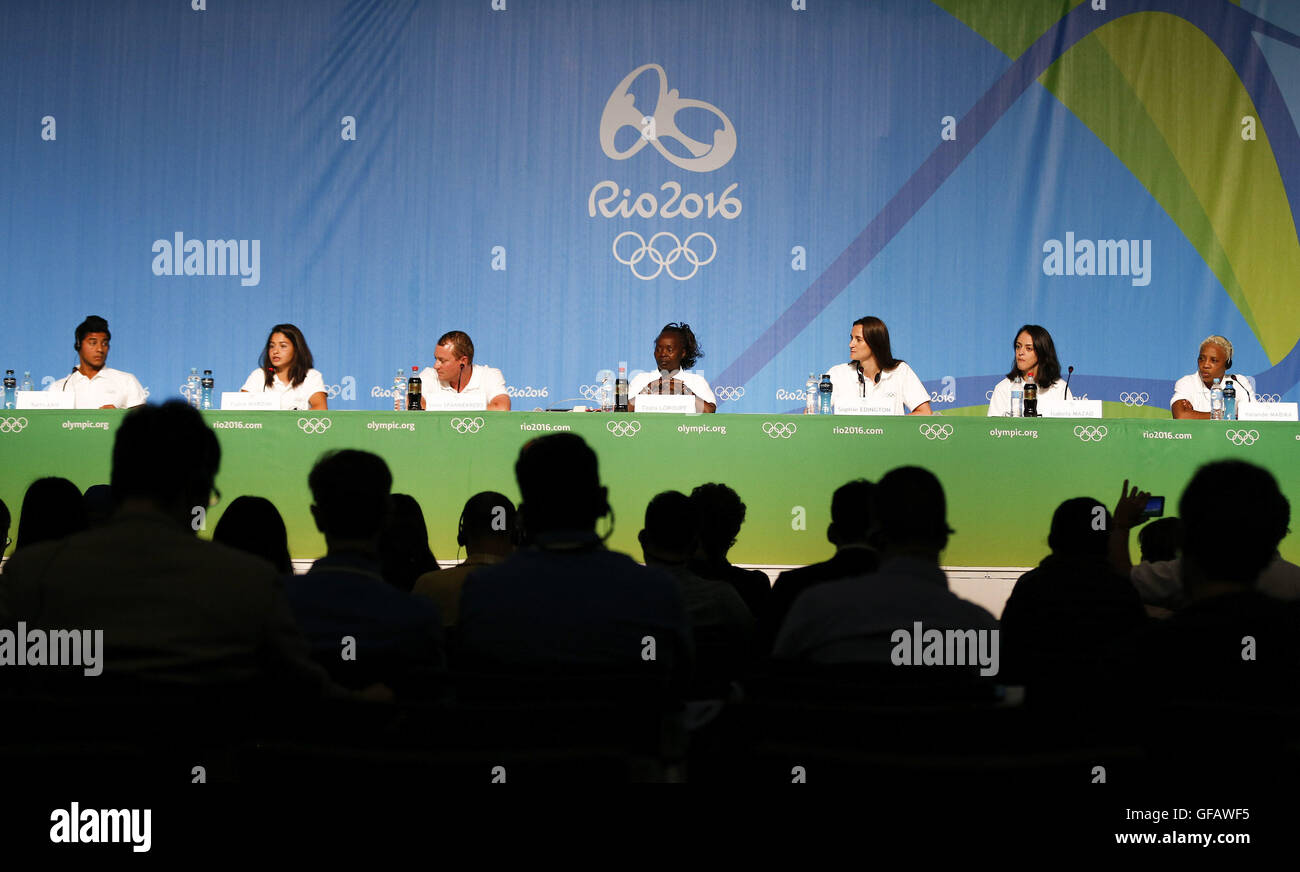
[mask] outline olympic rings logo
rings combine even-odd
[[[1127,406],[1140,406],[1144,405],[1150,401],[1150,395],[1146,392],[1121,392],[1119,398],[1122,403]]]
[[[723,402],[741,399],[745,394],[745,388],[741,386],[736,387],[725,386],[714,388],[714,392],[719,402]]]
[[[947,440],[953,431],[952,425],[946,424],[936,425],[932,424],[920,424],[917,430],[929,440]]]
[[[450,419],[448,423],[450,427],[460,434],[479,432],[485,425],[484,419],[480,417],[468,418],[455,417]]]
[[[313,418],[299,418],[296,425],[304,432],[308,434],[314,435],[323,434],[332,427],[332,421],[329,417],[320,418],[311,417]]]
[[[637,421],[627,421],[611,420],[606,422],[606,429],[616,437],[630,436],[634,436],[641,430],[641,424]]]
[[[647,242],[638,232],[629,230],[621,233],[615,238],[611,248],[615,259],[622,264],[628,265],[633,275],[642,280],[652,280],[665,270],[674,279],[684,281],[693,277],[701,266],[709,264],[716,257],[717,251],[716,241],[707,233],[700,231],[691,234],[683,241],[671,232],[661,231],[655,234]],[[619,245],[622,239],[629,236],[637,238],[638,247],[626,258],[619,253]],[[708,241],[711,251],[706,259],[691,248],[692,242],[698,236]],[[679,260],[684,260],[692,266],[690,272],[680,276],[671,266]],[[646,259],[657,267],[648,275],[637,270],[637,264]],[[664,252],[656,248],[656,243],[662,236],[671,240],[673,247]]]
[[[1238,446],[1245,445],[1251,445],[1259,439],[1259,431],[1252,429],[1250,430],[1227,430],[1225,434],[1229,441]]]
[[[588,385],[584,384],[579,386],[579,392],[583,398],[593,401],[599,401],[601,398],[601,385]]]
[[[1256,394],[1254,399],[1258,402],[1269,403],[1274,403],[1281,402],[1281,394]]]
[[[1082,441],[1087,442],[1091,441],[1095,442],[1099,442],[1107,437],[1108,429],[1103,425],[1099,426],[1083,425],[1079,425],[1074,428],[1074,434]]]
[[[341,392],[342,386],[338,384],[326,385],[326,389],[327,399],[336,399]]]
[[[797,432],[797,425],[787,422],[764,422],[762,425],[762,431],[771,438],[789,438]]]
[[[0,433],[17,433],[22,431],[28,424],[28,419],[24,417],[5,417],[0,419]]]

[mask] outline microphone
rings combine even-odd
[[[854,361],[857,372],[860,389],[860,396],[865,398],[866,383],[862,366],[860,361]]]
[[[1241,389],[1245,389],[1246,393],[1250,396],[1250,399],[1253,403],[1254,399],[1251,389],[1243,379],[1244,378],[1227,372],[1224,377],[1225,384],[1229,378],[1233,381],[1234,385]]]
[[[1073,372],[1073,366],[1068,366],[1067,378],[1064,391],[1066,400],[1070,399],[1069,398],[1069,382]]]
[[[457,392],[461,392],[461,385],[463,377],[464,365],[462,362],[459,367],[458,377],[456,386]]]

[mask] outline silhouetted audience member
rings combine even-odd
[[[674,577],[682,597],[691,627],[695,651],[695,674],[689,695],[693,698],[725,696],[731,681],[739,677],[752,661],[755,651],[756,626],[753,616],[733,586],[723,581],[701,578],[687,567],[696,550],[695,537],[683,535],[683,528],[692,528],[692,503],[686,495],[676,491],[665,491],[655,496],[646,507],[644,527],[638,536],[646,565],[662,568]]]
[[[10,544],[9,531],[11,524],[11,513],[4,501],[0,499],[0,543],[0,556],[3,556],[3,554]]]
[[[16,538],[15,553],[41,542],[57,540],[85,530],[88,525],[86,512],[81,491],[70,480],[59,477],[45,477],[32,482],[25,494],[21,508]]]
[[[1098,676],[1096,666],[1107,647],[1115,641],[1142,631],[1148,621],[1133,585],[1112,570],[1106,555],[1112,517],[1103,504],[1093,498],[1077,498],[1064,501],[1053,514],[1048,541],[1051,552],[1036,568],[1020,576],[1001,615],[1002,677],[1007,683],[1025,683],[1030,689],[1030,698],[1049,699],[1059,695],[1075,700],[1082,686]]]
[[[916,621],[922,623],[922,630],[997,630],[997,621],[985,609],[952,594],[938,560],[952,532],[946,521],[946,498],[938,479],[920,467],[902,467],[885,474],[873,491],[874,540],[881,549],[882,562],[874,574],[820,584],[805,592],[794,603],[777,636],[773,654],[775,658],[826,663],[891,663],[894,631],[903,630],[912,635]]]
[[[776,635],[792,604],[802,592],[820,583],[867,574],[876,570],[880,560],[878,551],[870,544],[872,483],[862,478],[841,485],[833,494],[831,506],[831,520],[827,530],[827,540],[837,548],[834,556],[825,561],[782,572],[772,587],[767,613],[761,617],[764,649],[770,651]]]
[[[734,586],[753,616],[762,615],[766,610],[771,590],[771,580],[762,570],[748,570],[732,565],[727,559],[728,552],[735,543],[746,516],[746,507],[736,492],[725,484],[711,483],[695,487],[690,496],[699,544],[695,558],[690,563],[690,569],[702,578],[724,581]]]
[[[233,500],[223,513],[213,532],[213,540],[268,561],[283,575],[293,575],[293,569],[288,548],[286,527],[280,513],[270,501],[262,497],[244,495]]]
[[[207,506],[220,460],[220,444],[199,413],[181,401],[137,407],[123,418],[113,442],[111,485],[119,507],[106,526],[27,548],[13,558],[0,582],[0,627],[21,621],[38,628],[94,628],[103,630],[102,675],[90,688],[83,678],[77,688],[102,689],[109,678],[173,686],[260,686],[281,698],[298,694],[318,695],[331,687],[325,672],[311,662],[305,643],[292,619],[275,569],[264,561],[222,545],[197,539],[191,526],[193,506]]]
[[[1269,471],[1241,461],[1216,461],[1200,468],[1180,498],[1179,511],[1184,527],[1182,574],[1187,603],[1168,620],[1156,623],[1143,642],[1142,657],[1149,670],[1137,683],[1136,693],[1148,698],[1213,702],[1232,700],[1266,704],[1297,701],[1296,675],[1300,673],[1300,624],[1295,603],[1279,601],[1257,590],[1256,581],[1275,556],[1290,522],[1290,506]],[[1130,497],[1126,511],[1138,501]]]
[[[1150,521],[1139,529],[1138,538],[1141,560],[1150,563],[1162,561],[1171,561],[1177,558],[1182,541],[1182,525],[1177,517],[1165,517]]]
[[[666,679],[680,691],[689,683],[692,655],[689,626],[682,599],[672,578],[660,570],[641,566],[626,555],[606,550],[595,530],[597,520],[610,513],[606,488],[600,484],[596,454],[577,434],[559,433],[528,442],[522,447],[515,469],[522,500],[519,513],[527,545],[498,565],[479,568],[464,584],[460,610],[461,662],[471,671],[538,671],[556,673],[576,667],[585,671],[606,670],[646,679],[649,684]]]
[[[475,494],[467,500],[458,523],[457,544],[466,549],[467,559],[452,569],[424,573],[415,580],[413,593],[432,599],[438,606],[445,626],[452,627],[458,623],[461,595],[464,583],[471,573],[482,567],[501,563],[514,551],[517,533],[516,524],[516,508],[509,498],[497,492],[487,491]]]
[[[1109,539],[1109,558],[1113,569],[1123,576],[1129,577],[1141,600],[1151,613],[1166,617],[1169,611],[1181,608],[1185,602],[1183,557],[1151,562],[1146,560],[1132,565],[1129,548],[1129,531],[1141,522],[1142,511],[1150,494],[1134,485],[1130,491],[1127,479],[1123,485]],[[1300,600],[1300,566],[1286,561],[1277,550],[1255,579],[1255,590],[1280,600]],[[1237,533],[1226,526],[1216,537],[1216,541],[1231,540]],[[1189,535],[1187,519],[1182,517],[1184,539]]]
[[[427,525],[419,503],[409,494],[393,494],[391,498],[392,509],[381,533],[379,551],[383,577],[393,586],[406,593],[411,592],[418,577],[426,573],[438,571],[439,566],[429,545]]]
[[[441,617],[433,603],[393,588],[382,575],[378,551],[380,535],[390,510],[391,474],[383,458],[368,452],[346,449],[326,453],[316,462],[307,479],[314,500],[310,510],[327,543],[327,555],[317,560],[308,573],[287,580],[285,589],[296,618],[310,644],[313,655],[343,687],[359,688],[378,682],[393,688],[399,696],[433,692],[445,666]]]
[[[83,500],[87,517],[88,527],[93,528],[101,526],[110,520],[115,510],[111,487],[107,484],[97,484],[87,488],[83,495]]]

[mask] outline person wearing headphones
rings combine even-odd
[[[458,624],[461,593],[467,577],[479,567],[501,563],[515,550],[516,536],[516,508],[509,498],[497,492],[485,491],[473,495],[465,504],[458,523],[457,545],[466,549],[467,559],[456,567],[424,573],[416,579],[412,593],[430,598],[439,606],[445,628]]]
[[[1197,359],[1197,372],[1185,376],[1176,381],[1171,403],[1171,414],[1174,419],[1211,419],[1211,386],[1216,378],[1222,380],[1229,376],[1237,387],[1237,403],[1253,402],[1255,397],[1255,383],[1250,377],[1238,374],[1228,374],[1233,362],[1233,345],[1224,336],[1212,335],[1201,342]]]
[[[99,315],[89,315],[76,329],[74,347],[79,356],[79,363],[67,377],[53,382],[46,388],[47,392],[72,392],[75,396],[75,409],[129,408],[145,404],[147,395],[139,380],[131,373],[110,368],[105,365],[111,338],[107,321]]]
[[[1040,404],[1045,400],[1065,400],[1069,398],[1066,389],[1067,380],[1061,379],[1061,369],[1052,337],[1046,329],[1038,325],[1026,324],[1021,327],[1013,341],[1013,366],[1004,379],[994,387],[987,416],[1009,416],[1013,415],[1012,396],[1013,389],[1023,390],[1024,382],[1033,379],[1037,386],[1037,398]]]
[[[502,372],[498,369],[474,362],[474,346],[470,337],[464,331],[454,330],[439,336],[435,349],[435,365],[420,372],[423,389],[421,397],[421,409],[427,409],[427,397],[431,394],[481,396],[489,411],[511,411],[511,401]]]
[[[832,386],[832,406],[853,402],[867,402],[891,406],[893,415],[903,415],[905,407],[911,415],[931,415],[930,396],[913,370],[904,361],[893,358],[888,330],[884,322],[875,316],[866,316],[853,322],[850,340],[850,362],[835,365],[829,369]]]

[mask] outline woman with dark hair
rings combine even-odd
[[[88,519],[80,489],[68,479],[57,477],[47,477],[36,480],[28,487],[22,503],[16,537],[15,554],[23,549],[41,542],[59,539],[88,529]]]
[[[313,368],[313,358],[302,332],[293,324],[278,324],[273,327],[260,357],[260,369],[251,373],[241,389],[244,392],[268,392],[280,394],[281,409],[289,410],[327,410],[326,387],[321,373]]]
[[[391,495],[391,512],[380,534],[379,553],[382,575],[389,584],[406,593],[411,593],[417,577],[440,569],[428,543],[428,531],[422,510],[416,499],[409,494],[395,493]]]
[[[243,495],[237,498],[225,509],[213,533],[213,540],[267,560],[283,574],[292,575],[293,571],[287,544],[287,532],[283,519],[273,503],[263,497]]]
[[[629,386],[629,408],[635,411],[635,399],[638,394],[676,394],[693,395],[696,399],[696,412],[716,413],[716,399],[706,379],[699,375],[688,371],[704,354],[689,324],[673,322],[664,326],[657,338],[654,351],[658,372],[644,372],[633,378]]]
[[[905,407],[911,415],[931,415],[930,396],[913,370],[903,361],[893,357],[888,330],[884,322],[875,316],[866,316],[853,322],[850,340],[850,362],[836,365],[829,370],[832,384],[832,405],[836,407],[855,405],[889,406],[889,414],[903,415]]]
[[[1066,400],[1065,383],[1061,378],[1061,370],[1052,338],[1046,329],[1037,325],[1023,325],[1013,341],[1014,358],[1012,367],[1006,378],[994,387],[987,416],[1010,416],[1020,413],[1012,408],[1012,391],[1022,392],[1025,380],[1033,380],[1037,386],[1037,398],[1040,404],[1045,400]]]

